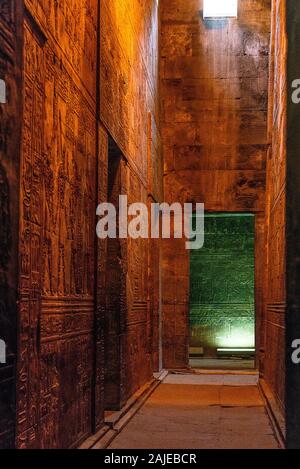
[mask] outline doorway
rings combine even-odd
[[[190,260],[190,364],[193,368],[216,369],[255,369],[255,308],[254,275],[255,218],[253,214],[227,213],[206,213],[205,218],[205,243],[202,249],[191,251]],[[194,214],[192,222],[195,226],[195,218]]]
[[[108,238],[106,247],[105,296],[104,341],[104,391],[105,411],[119,410],[122,406],[123,402],[121,394],[122,382],[121,371],[122,367],[121,363],[121,359],[123,351],[122,316],[122,296],[123,282],[121,245],[119,237],[114,238]],[[118,220],[118,211],[119,197],[121,190],[122,153],[112,138],[109,136],[108,155],[108,160],[107,201],[115,206]]]

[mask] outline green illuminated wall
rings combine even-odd
[[[205,243],[202,249],[190,253],[190,275],[191,279],[190,300],[190,320],[191,336],[190,343],[191,347],[202,347],[207,350],[219,348],[255,348],[254,273],[254,216],[243,214],[206,214],[205,219]]]

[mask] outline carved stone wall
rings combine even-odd
[[[50,448],[74,446],[92,432],[92,409],[94,294],[95,213],[96,201],[96,74],[97,52],[97,0],[81,0],[60,2],[27,0],[24,22],[24,82],[23,99],[24,107],[21,172],[20,261],[20,319],[18,393],[17,444],[18,448]]]
[[[165,200],[169,202],[204,202],[207,211],[226,212],[250,212],[256,214],[256,313],[259,325],[262,303],[262,258],[260,249],[263,242],[263,217],[265,202],[265,174],[267,147],[268,58],[270,25],[270,0],[246,0],[239,3],[239,18],[216,21],[203,21],[203,2],[198,0],[162,0],[161,79],[163,109],[162,116],[162,134],[165,166],[164,171]],[[182,241],[163,242],[163,319],[164,367],[185,367],[188,362],[189,329],[188,325],[189,305],[189,256]]]
[[[266,233],[266,265],[264,318],[263,329],[265,335],[263,347],[264,357],[263,363],[264,369],[264,377],[270,386],[283,412],[285,397],[285,321],[286,299],[286,262],[285,258],[286,240],[285,234],[286,220],[286,92],[286,63],[287,43],[285,21],[285,1],[275,0],[272,6],[272,23],[270,77],[269,110],[269,138],[271,142],[267,163],[267,182]]]
[[[190,273],[191,277],[190,296],[190,347],[203,348],[204,356],[209,357],[217,357],[217,348],[228,347],[254,348],[255,342],[254,283],[254,216],[246,214],[206,214],[205,221],[205,243],[202,249],[190,252]]]
[[[21,57],[22,37],[20,23],[22,11],[20,2],[12,0],[1,0],[0,5],[0,79],[4,81],[5,87],[0,106],[0,244],[0,339],[6,342],[6,364],[0,364],[0,449],[14,447],[15,421],[15,385],[17,318],[18,258],[17,254],[18,250],[19,176],[19,152],[22,108],[21,103]]]
[[[300,50],[300,4],[295,0],[286,2],[286,11],[282,8],[282,24],[286,13],[286,30],[287,42],[282,44],[287,44],[286,65],[287,112],[286,141],[286,230],[286,289],[287,307],[285,319],[286,329],[286,391],[285,395],[286,427],[286,445],[288,449],[300,449],[300,401],[299,397],[300,381],[299,364],[293,355],[295,351],[295,341],[299,341],[300,335],[300,297],[299,280],[300,242],[300,219],[299,215],[300,197],[300,180],[299,159],[300,137],[299,131],[300,113],[299,103],[294,94],[295,81],[300,77],[300,63],[295,58],[299,56]],[[299,87],[295,93],[299,97]]]
[[[142,2],[135,0],[101,0],[100,77],[100,115],[101,123],[122,153],[122,163],[121,174],[122,186],[121,193],[128,195],[128,203],[158,201],[162,199],[162,175],[161,148],[159,128],[158,79],[158,6],[156,0],[146,0]],[[121,391],[119,395],[120,405],[149,378],[153,369],[157,369],[159,365],[159,336],[158,332],[159,316],[159,243],[154,241],[129,239],[118,246],[121,253],[121,275],[125,281],[119,282],[121,307],[121,327],[119,341],[121,347],[120,378]],[[156,351],[152,357],[152,349]]]
[[[155,325],[159,314],[159,284],[154,279],[152,291],[148,286],[148,278],[159,278],[158,271],[159,244],[155,244],[155,255],[150,256],[148,240],[120,241],[120,257],[115,257],[115,251],[105,242],[96,239],[96,205],[108,199],[109,181],[109,142],[112,138],[121,150],[121,178],[120,193],[128,195],[129,202],[148,202],[148,196],[157,201],[162,197],[162,172],[159,127],[158,96],[158,11],[157,1],[93,0],[25,0],[23,59],[23,101],[24,111],[22,136],[19,262],[20,276],[20,316],[17,393],[17,447],[22,448],[67,448],[75,446],[103,424],[105,403],[105,330],[109,311],[108,292],[113,296],[117,286],[121,318],[122,344],[118,358],[120,363],[119,406],[151,376],[152,369],[157,367],[158,334],[152,332],[152,320]],[[120,276],[118,286],[114,282],[114,274],[107,275],[107,267],[120,262]],[[152,347],[157,353],[152,360]]]

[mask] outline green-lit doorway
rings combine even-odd
[[[205,214],[205,243],[202,249],[191,251],[190,256],[190,366],[198,368],[255,368],[255,315],[254,270],[255,216],[250,214],[215,213]],[[195,214],[192,222],[195,224]]]

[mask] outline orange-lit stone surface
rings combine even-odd
[[[285,27],[285,2],[280,0],[273,1],[271,42],[272,60],[270,66],[269,121],[269,135],[270,145],[267,168],[266,247],[265,265],[266,269],[265,285],[264,326],[263,330],[264,336],[264,378],[269,384],[280,405],[282,411],[284,410],[285,392],[285,321],[286,299],[286,263],[285,256],[286,202],[286,66],[286,59],[287,41]]]
[[[279,446],[269,422],[264,405],[258,390],[255,386],[232,387],[228,386],[212,386],[184,384],[185,376],[179,378],[180,384],[163,384],[157,389],[144,406],[116,439],[112,443],[108,449],[122,449],[126,448],[145,449],[157,448],[164,449],[278,449]]]
[[[120,347],[109,358],[120,362],[117,405],[121,406],[151,375],[158,368],[159,244],[146,240],[124,241],[120,246],[119,290],[116,283],[106,284],[107,268],[114,278],[117,258],[111,264],[105,256],[105,244],[96,241],[96,205],[107,200],[108,180],[108,133],[114,139],[121,152],[119,194],[128,194],[129,202],[148,202],[162,198],[162,178],[158,102],[158,9],[156,0],[139,1],[135,0],[65,0],[58,2],[45,2],[41,0],[26,0],[23,21],[24,33],[23,56],[24,61],[23,120],[21,167],[20,266],[20,332],[19,336],[17,444],[19,448],[63,448],[75,446],[103,424],[104,398],[104,367],[105,347],[104,326],[107,290],[116,300],[120,313],[119,323]]]
[[[104,133],[109,133],[121,150],[121,190],[118,194],[128,194],[128,204],[137,202],[150,203],[162,200],[162,167],[158,91],[158,8],[156,0],[120,0],[116,1],[104,0],[101,3],[100,29],[100,117],[104,131],[100,131],[100,143],[107,138]],[[121,254],[122,284],[120,290],[121,311],[120,315],[122,339],[120,365],[120,400],[123,404],[151,375],[152,370],[157,370],[159,343],[158,332],[159,316],[159,243],[155,240],[128,240],[121,243]],[[108,153],[103,152],[100,158],[101,164],[106,164]],[[112,346],[112,360],[117,360],[118,351]],[[105,186],[100,175],[99,188]],[[115,294],[115,290],[111,284],[111,295]]]
[[[204,21],[202,11],[203,1],[162,0],[161,68],[162,116],[162,130],[164,157],[164,179],[165,199],[170,202],[203,202],[207,211],[251,212],[256,214],[256,304],[257,324],[259,328],[262,309],[263,261],[262,255],[265,196],[265,173],[268,142],[267,129],[268,61],[270,24],[270,1],[240,1],[238,18],[215,21]],[[171,368],[187,366],[188,361],[189,330],[188,326],[189,300],[189,256],[182,241],[163,242],[163,321],[164,365]]]
[[[5,84],[5,93],[0,105],[0,339],[5,342],[7,363],[0,365],[0,449],[11,448],[14,444],[15,408],[15,380],[17,337],[17,317],[18,259],[18,243],[19,199],[19,154],[21,123],[20,115],[21,103],[21,67],[22,45],[22,31],[20,21],[22,6],[17,0],[3,0],[0,6],[0,78]]]

